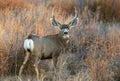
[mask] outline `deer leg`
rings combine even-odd
[[[39,59],[36,55],[34,67],[35,68],[36,76],[37,80],[39,77],[39,72],[38,68],[39,60],[37,59]]]
[[[57,58],[53,58],[53,62],[54,68],[57,68]]]
[[[55,67],[57,70],[57,65],[58,57],[60,52],[59,51],[55,51],[52,56],[53,60],[54,69]]]
[[[54,55],[53,58],[53,65],[55,72],[57,69],[57,67],[58,55]]]
[[[30,53],[28,52],[26,52],[26,55],[22,65],[20,68],[19,72],[19,76],[21,76],[23,70],[26,63],[27,62],[30,55]]]
[[[53,65],[54,73],[57,81],[58,79],[59,81],[57,70],[58,72],[57,67],[58,56],[54,56],[53,59]]]

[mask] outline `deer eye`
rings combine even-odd
[[[61,27],[61,29],[69,29],[69,27],[68,26],[65,26]]]

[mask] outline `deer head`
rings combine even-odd
[[[61,32],[65,35],[62,36],[65,38],[69,38],[69,33],[68,35],[69,29],[70,29],[74,26],[76,25],[79,20],[78,15],[78,13],[75,7],[75,15],[73,19],[67,24],[62,24],[55,19],[54,12],[54,7],[52,11],[52,15],[51,19],[50,19],[53,25],[54,26],[59,28],[60,30],[60,34]]]

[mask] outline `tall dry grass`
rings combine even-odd
[[[77,8],[79,12],[79,16],[80,20],[77,26],[73,27],[70,31],[71,38],[70,39],[70,49],[68,53],[66,54],[61,54],[58,60],[58,65],[59,69],[57,73],[53,71],[50,70],[52,66],[51,62],[49,60],[41,61],[39,65],[39,69],[41,73],[41,78],[39,79],[44,79],[44,81],[98,81],[114,81],[118,79],[120,74],[120,65],[119,61],[120,57],[119,44],[120,33],[119,24],[111,23],[103,23],[102,21],[98,22],[100,13],[99,14],[99,9],[95,13],[90,10],[89,7],[85,6],[81,13],[81,11],[80,7],[77,3],[77,1],[70,0],[67,2],[62,1],[64,0],[60,0],[60,2],[53,0],[46,2],[42,1],[38,4],[39,3],[29,3],[27,7],[24,7],[23,4],[26,4],[26,2],[19,3],[19,0],[15,1],[11,0],[7,0],[4,5],[2,5],[1,9],[0,10],[0,74],[1,78],[0,79],[1,81],[6,80],[18,80],[17,75],[25,55],[24,54],[23,44],[24,40],[30,33],[39,35],[43,36],[51,34],[51,35],[56,33],[59,31],[52,26],[50,21],[51,13],[52,8],[55,7],[55,15],[57,19],[58,20],[62,23],[68,23],[72,18],[74,14],[74,7],[76,7]],[[33,77],[35,76],[35,72],[33,68],[34,56],[31,56],[23,73],[22,81],[31,80],[37,80]],[[20,5],[18,6],[17,6],[13,4],[9,4],[12,6],[8,7],[7,5],[7,1],[13,1],[11,2]],[[0,2],[0,6],[4,3]],[[105,4],[107,4],[106,1]],[[98,1],[100,0],[95,0]]]
[[[0,8],[12,8],[10,7],[17,8],[24,8],[28,6],[25,2],[25,0],[4,0],[6,1],[0,0]]]
[[[112,1],[108,0],[88,0],[87,5],[88,3],[89,8],[93,11],[97,11],[96,10],[98,6],[100,10],[100,15],[101,19],[105,22],[109,22],[108,21],[110,22],[115,21],[119,22],[120,20],[120,4],[119,6],[120,2],[119,0],[110,0]]]

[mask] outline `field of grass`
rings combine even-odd
[[[42,36],[51,35],[59,32],[58,31],[57,29],[53,27],[50,21],[52,9],[54,6],[55,10],[55,13],[54,13],[57,20],[58,20],[62,23],[69,23],[69,21],[73,18],[74,14],[74,7],[76,7],[78,11],[79,19],[79,23],[74,27],[70,30],[70,49],[67,53],[61,54],[58,60],[58,64],[57,65],[59,68],[57,72],[51,70],[52,66],[52,60],[43,60],[39,63],[40,77],[40,81],[120,81],[120,41],[119,43],[120,37],[120,22],[119,24],[120,18],[120,1],[116,0],[111,0],[111,2],[108,0],[90,0],[92,1],[84,0],[43,0],[45,1],[39,0],[34,0],[36,1],[28,0],[5,0],[7,1],[0,0],[0,81],[36,81],[34,68],[33,64],[34,60],[34,56],[30,56],[30,58],[25,68],[21,80],[18,76],[18,73],[25,56],[23,46],[24,39],[30,34],[34,34]]]

